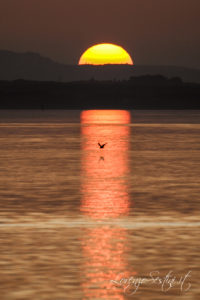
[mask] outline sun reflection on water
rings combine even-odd
[[[124,214],[128,214],[129,210],[128,179],[127,181],[129,170],[128,159],[129,139],[130,129],[127,125],[130,121],[130,113],[126,111],[106,111],[83,111],[81,115],[82,131],[82,183],[82,203],[81,208],[83,212],[92,218],[99,219],[120,216]],[[98,146],[98,142],[102,144],[107,142],[107,144],[102,150]]]
[[[81,210],[83,214],[97,221],[122,217],[128,215],[129,211],[128,176],[129,172],[129,163],[128,158],[129,146],[130,128],[128,125],[130,122],[130,114],[128,111],[104,110],[94,111],[83,111],[81,115],[82,151],[82,182],[81,189],[82,193]],[[104,299],[124,299],[122,291],[118,289],[110,289],[110,280],[119,277],[127,277],[128,267],[128,263],[126,259],[126,254],[128,250],[126,229],[122,228],[114,228],[104,225],[98,226],[97,222],[97,228],[85,229],[82,245],[84,260],[84,265],[85,281],[83,285],[83,291],[86,299],[95,299],[99,298]],[[108,143],[102,150],[98,146],[98,142],[102,144]]]

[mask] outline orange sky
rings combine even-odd
[[[91,0],[19,0],[0,0],[0,48],[17,51],[29,51],[38,52],[55,60],[65,63],[76,64],[84,50],[93,45],[104,42],[109,42],[123,46],[133,58],[136,64],[161,65],[173,65],[197,67],[200,68],[200,33],[199,35],[200,21],[199,15],[200,7],[200,0],[194,0],[108,0],[95,1]]]

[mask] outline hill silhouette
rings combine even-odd
[[[108,65],[100,66],[84,65],[80,66],[76,65],[67,65],[58,63],[48,58],[42,56],[36,53],[29,52],[25,53],[18,53],[5,50],[0,50],[0,80],[14,80],[19,79],[41,81],[59,81],[68,82],[86,80],[94,79],[97,80],[127,80],[132,76],[153,75],[160,74],[169,78],[174,77],[178,77],[187,82],[193,82],[200,83],[200,70],[173,66],[142,66],[120,65]]]

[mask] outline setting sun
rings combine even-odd
[[[84,52],[80,58],[79,63],[79,65],[83,65],[87,64],[92,65],[116,64],[126,64],[133,65],[133,61],[131,57],[125,49],[124,49],[120,46],[113,44],[108,43],[105,43],[101,44],[95,45],[89,48]]]

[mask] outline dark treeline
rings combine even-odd
[[[41,82],[20,80],[10,81],[0,81],[0,108],[3,109],[92,109],[96,108],[137,109],[200,109],[200,84],[183,83],[180,78],[176,78],[168,79],[159,75],[155,76],[145,75],[147,76],[132,77],[128,80],[120,81],[97,81],[92,79],[88,81],[72,82],[68,83],[56,82]]]

